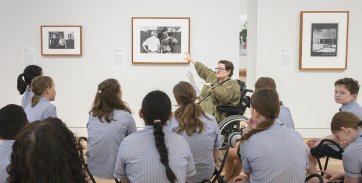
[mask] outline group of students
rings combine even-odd
[[[88,134],[88,141],[86,154],[88,167],[91,174],[99,178],[110,179],[116,178],[124,182],[202,182],[209,179],[213,174],[218,157],[222,139],[217,122],[225,116],[217,111],[216,106],[225,104],[235,106],[240,99],[240,89],[236,81],[230,79],[234,68],[230,61],[220,61],[215,72],[193,59],[188,53],[185,59],[195,64],[196,72],[206,81],[199,98],[190,83],[182,81],[174,85],[173,92],[178,107],[173,113],[170,97],[160,90],[151,91],[143,98],[139,116],[144,120],[145,128],[138,132],[131,111],[127,103],[122,100],[122,91],[119,82],[114,79],[106,79],[98,85],[93,104],[90,110],[87,126]],[[43,75],[42,69],[37,66],[28,66],[18,78],[18,89],[21,94],[25,92],[21,107],[13,104],[0,108],[0,183],[37,182],[87,182],[82,146],[77,142],[75,136],[57,116],[55,106],[49,102],[55,99],[55,85],[51,78]],[[279,99],[274,80],[263,76],[255,83],[255,91],[251,97],[251,118],[247,129],[242,135],[235,148],[230,149],[225,168],[225,175],[220,181],[241,183],[246,182],[304,182],[306,173],[313,173],[311,167],[315,165],[301,135],[294,130],[294,124],[290,111]],[[361,127],[362,109],[356,101],[359,88],[358,82],[350,78],[344,78],[335,83],[335,101],[342,104],[341,111],[332,118],[331,127],[332,135],[327,137],[348,144],[343,155],[344,173],[325,172],[326,179],[344,178],[345,182],[361,182],[362,158],[362,132]],[[308,144],[312,150],[313,145]]]

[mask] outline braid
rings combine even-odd
[[[273,124],[275,120],[276,119],[269,119],[269,120],[259,123],[257,126],[247,133],[243,134],[239,140],[243,141],[242,142],[249,139],[251,136],[259,132],[269,129]]]
[[[154,135],[155,139],[156,147],[160,155],[160,159],[162,164],[164,164],[166,169],[166,173],[168,180],[172,183],[173,183],[177,180],[176,176],[172,170],[169,165],[168,152],[165,142],[163,130],[163,126],[161,122],[155,122],[153,126],[154,126]]]

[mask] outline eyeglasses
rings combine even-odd
[[[215,68],[215,71],[223,71],[227,69],[224,68]]]

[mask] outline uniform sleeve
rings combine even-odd
[[[122,179],[126,177],[125,166],[125,161],[123,156],[125,152],[122,151],[126,148],[124,146],[123,148],[123,143],[120,144],[122,145],[120,145],[116,161],[115,165],[114,174],[113,172],[113,177],[117,179]]]
[[[211,82],[216,80],[216,73],[201,63],[200,62],[196,62],[198,63],[195,63],[195,68],[198,74],[201,78],[207,82]]]
[[[42,115],[43,116],[42,119],[45,119],[50,117],[54,118],[58,118],[57,117],[56,107],[53,105],[49,105],[45,110]]]
[[[342,160],[345,173],[345,175],[354,178],[359,177],[361,173],[362,168],[361,163],[362,162],[358,161],[358,156],[354,155],[353,154],[349,149],[348,151],[343,154],[343,156]]]
[[[227,81],[231,83],[229,84],[226,83],[220,86],[216,86],[212,87],[210,91],[211,93],[211,98],[214,104],[215,103],[216,103],[220,105],[224,105],[230,103],[230,101],[231,101],[236,98],[240,99],[240,88],[238,84],[233,81]],[[235,100],[238,101],[240,100]]]
[[[251,169],[248,159],[247,155],[247,151],[246,147],[247,149],[245,142],[244,143],[240,143],[239,150],[240,159],[242,163],[242,168],[244,172],[245,173],[249,173]]]

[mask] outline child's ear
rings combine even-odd
[[[139,111],[139,117],[143,119],[144,117],[143,110],[141,108]]]
[[[347,128],[343,127],[342,127],[339,129],[343,131],[347,134],[349,134],[349,130]]]
[[[353,95],[352,99],[354,100],[358,100],[357,99],[358,94],[353,94]]]

